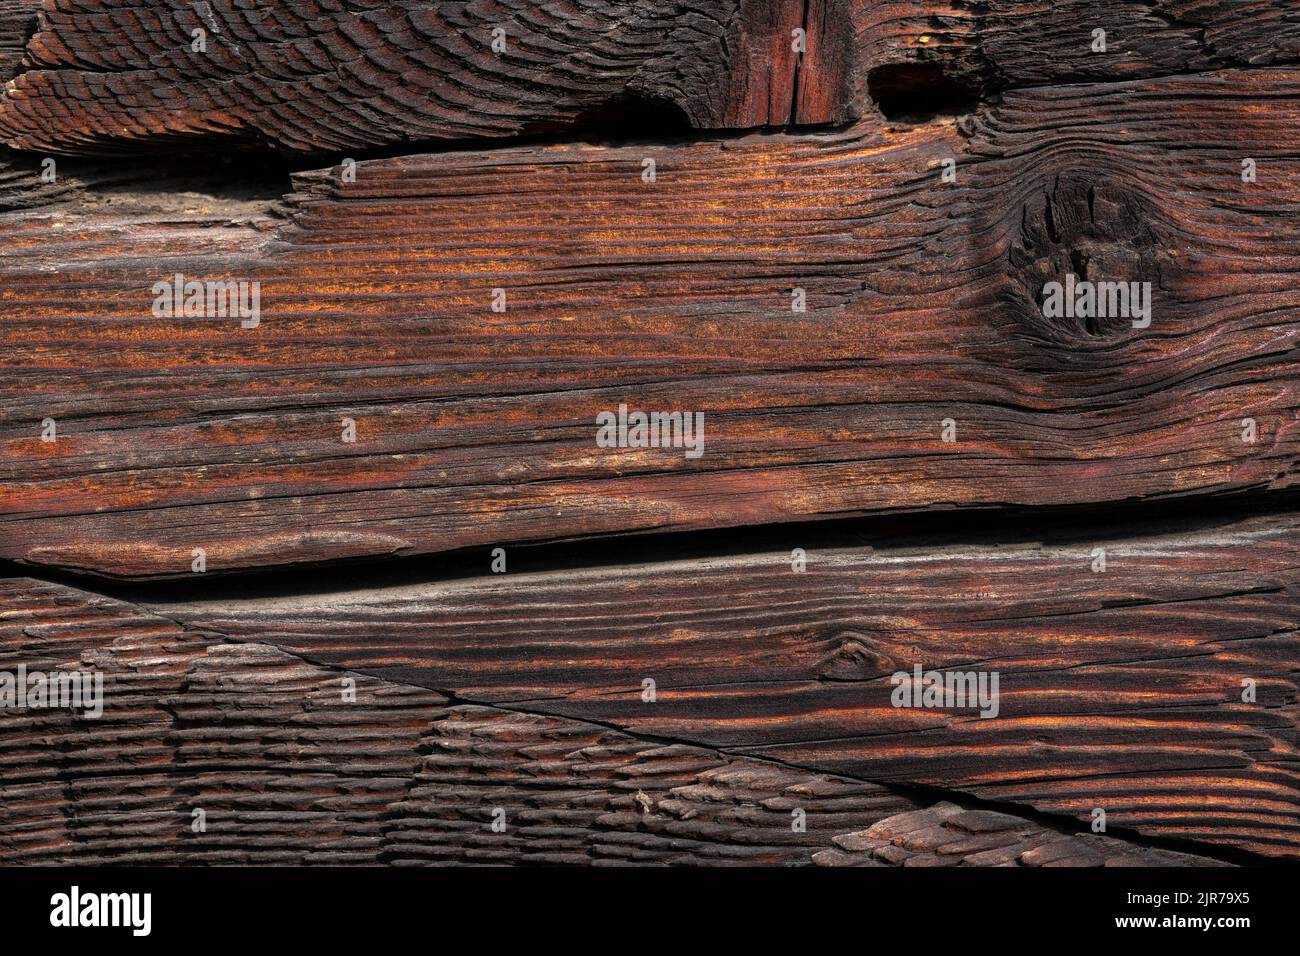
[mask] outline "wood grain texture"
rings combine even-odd
[[[503,864],[588,865],[807,865],[817,851],[835,852],[820,864],[862,863],[835,848],[863,851],[859,831],[885,824],[908,837],[905,852],[877,852],[870,865],[919,865],[913,813],[926,805],[881,786],[696,747],[642,740],[613,729],[570,719],[451,702],[426,690],[314,665],[264,644],[224,642],[119,601],[23,578],[0,580],[0,669],[97,669],[107,680],[103,717],[88,720],[55,710],[0,710],[0,844],[11,863],[102,865]],[[1002,849],[1033,843],[1020,862],[1034,866],[1051,845],[1057,865],[1218,865],[1216,860],[1107,839],[1072,836],[1018,819],[990,816],[1011,831],[998,837]],[[356,702],[342,701],[342,676],[355,680]],[[955,841],[943,848],[947,861],[960,862]],[[490,828],[496,809],[504,811],[505,830]],[[204,830],[194,829],[195,809],[204,811]],[[804,811],[803,828],[792,827],[794,810]],[[990,817],[967,813],[957,823]]]
[[[450,703],[439,694],[354,674],[356,701],[343,702],[340,680],[349,672],[325,670],[265,645],[223,643],[127,604],[55,585],[11,578],[0,582],[0,670],[95,668],[106,675],[104,715],[94,720],[46,710],[0,710],[0,842],[13,862],[99,864],[393,864],[465,862],[584,863],[807,863],[813,849],[829,847],[831,836],[917,805],[876,785],[809,774],[702,749],[658,744],[576,721]],[[806,831],[793,832],[789,807],[799,805],[810,815]],[[490,830],[495,807],[507,811],[506,832]],[[204,833],[191,829],[195,808],[207,814]]]
[[[1202,532],[1036,546],[977,546],[809,551],[806,572],[793,572],[790,552],[538,574],[263,598],[224,594],[207,602],[153,604],[154,609],[189,625],[488,704],[520,707],[862,779],[939,787],[1088,820],[1100,806],[1114,828],[1238,847],[1274,857],[1300,856],[1297,674],[1300,669],[1300,518],[1287,516]],[[998,672],[1001,710],[989,720],[972,711],[896,707],[890,676],[922,669]],[[1092,572],[1095,547],[1107,549],[1107,571]],[[1244,679],[1255,681],[1257,701],[1243,701]],[[657,701],[643,700],[644,680],[655,681]]]
[[[36,29],[39,0],[0,0],[0,81],[6,81],[21,71],[21,65],[29,37]]]
[[[0,216],[1,456],[5,557],[120,576],[183,576],[200,546],[213,570],[487,547],[514,542],[795,521],[912,509],[1105,502],[1294,486],[1296,449],[1295,320],[1299,240],[1279,227],[1300,201],[1300,74],[1255,71],[1018,91],[969,120],[810,137],[763,136],[674,147],[549,147],[396,158],[360,164],[356,183],[338,182],[338,169],[301,174],[283,204],[217,197],[194,212],[155,207],[148,188],[113,203],[63,195]],[[1101,281],[1151,281],[1153,324],[1045,320],[1038,302],[1044,283],[1071,270]],[[262,325],[244,330],[232,318],[154,318],[152,284],[179,271],[188,277],[261,281]],[[595,416],[620,405],[705,413],[705,454],[691,461],[678,449],[598,449]],[[942,184],[937,166],[946,155],[961,160],[957,184]],[[39,440],[45,417],[61,422],[58,442]],[[791,313],[791,289],[807,291],[809,312]],[[1258,161],[1259,181],[1242,183],[1242,157]],[[645,155],[659,159],[656,183],[640,178]],[[357,421],[357,443],[341,442],[342,418]],[[493,288],[507,290],[507,312],[490,311]],[[940,441],[945,418],[957,424],[957,442]],[[1245,418],[1256,420],[1258,441],[1242,441]]]
[[[881,821],[863,831],[834,837],[835,848],[814,853],[813,862],[825,866],[1027,866],[1031,867],[1128,866],[1206,866],[1203,858],[1151,848],[1137,853],[1123,843],[1104,836],[1060,833],[1005,813],[966,809],[950,803],[941,803],[925,809],[899,814]]]
[[[843,122],[851,117],[848,95],[853,34],[846,18],[826,12],[840,0],[656,0],[647,3],[612,0],[475,0],[467,3],[282,0],[253,4],[216,0],[197,5],[181,0],[56,0],[41,10],[40,28],[28,46],[28,69],[9,83],[0,104],[0,139],[16,148],[64,153],[111,151],[147,142],[221,138],[270,145],[289,152],[318,153],[423,141],[531,135],[589,122],[610,106],[631,101],[633,122],[655,103],[671,104],[694,127],[719,129]],[[806,56],[793,51],[795,28],[809,32]],[[204,31],[198,51],[193,30]]]
[[[258,0],[0,0],[0,559],[116,594],[0,576],[0,668],[92,666],[110,679],[105,717],[0,708],[0,846],[25,863],[438,863],[1203,866],[1300,858],[1300,522],[1297,460],[1300,162],[1300,12],[1283,0],[723,0]],[[892,675],[914,668],[998,675],[997,711],[898,707]],[[597,416],[623,408],[704,416],[703,450],[602,446]],[[1057,319],[1042,307],[1046,287],[1066,278],[1150,285],[1150,325],[1126,314]],[[258,284],[259,318],[157,310],[157,284],[173,278]],[[1024,512],[1051,522],[1093,517],[1035,541],[999,521]],[[744,528],[754,534],[654,541],[678,560],[644,557],[645,535]],[[520,573],[520,544],[550,543],[545,571]],[[496,547],[510,551],[510,573],[486,574]],[[1085,832],[1100,809],[1110,831]]]
[[[70,154],[138,148],[148,142],[222,138],[307,154],[425,141],[527,135],[588,123],[614,103],[670,103],[700,130],[842,123],[872,112],[871,81],[933,83],[941,77],[981,91],[1067,82],[1130,79],[1235,66],[1295,63],[1300,56],[1300,19],[1286,0],[1152,0],[1148,2],[899,0],[658,0],[643,4],[613,0],[475,0],[465,3],[282,0],[249,5],[230,0],[210,0],[199,6],[177,0],[53,0],[40,9],[40,27],[26,47],[27,65],[0,97],[0,140],[18,148]],[[806,53],[791,50],[794,29],[807,32]],[[1107,30],[1108,50],[1093,50],[1095,29]],[[493,29],[505,30],[506,49],[493,49]],[[195,29],[205,30],[203,50],[192,50]]]
[[[1300,14],[1288,0],[1055,0],[1047,4],[1033,0],[888,0],[851,0],[856,41],[864,67],[931,64],[957,80],[988,91],[1086,81],[1117,81],[1206,71],[1230,67],[1267,66],[1294,63],[1300,58]],[[1106,32],[1106,51],[1094,50],[1094,30]]]

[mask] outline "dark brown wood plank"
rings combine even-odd
[[[451,703],[429,691],[315,666],[265,645],[223,643],[122,602],[30,580],[0,580],[0,671],[96,669],[105,676],[103,716],[77,719],[65,711],[0,708],[0,842],[14,863],[214,864],[611,863],[805,863],[834,836],[918,805],[877,785],[831,778],[693,747],[665,745],[575,721]],[[355,680],[355,703],[342,700],[342,677]],[[792,807],[805,809],[807,828],[792,828]],[[494,809],[506,811],[505,831],[491,830]],[[206,831],[192,829],[194,809],[204,810]]]
[[[0,579],[0,671],[94,669],[105,675],[104,707],[100,718],[80,718],[58,710],[0,708],[0,844],[11,863],[177,865],[501,864],[806,865],[819,850],[823,865],[861,864],[868,838],[856,833],[879,823],[908,836],[904,848],[870,857],[868,865],[919,865],[913,812],[929,805],[876,785],[698,747],[642,740],[616,730],[565,718],[453,703],[434,692],[312,664],[262,643],[229,644],[119,601],[29,579]],[[1217,865],[1215,860],[1110,839],[1075,835],[997,814],[966,813],[949,825],[983,823],[981,849],[991,839],[1025,866],[1051,861],[1076,865]],[[944,857],[956,863],[965,836],[956,828]],[[355,680],[355,702],[342,700],[342,677]],[[491,829],[497,809],[504,813],[504,830]],[[195,829],[195,809],[204,812],[202,831]]]
[[[1300,640],[1300,518],[1288,515],[1203,531],[1034,545],[808,550],[806,572],[795,572],[788,552],[675,562],[260,598],[227,592],[209,601],[150,605],[172,618],[241,640],[269,643],[305,657],[448,692],[473,702],[520,707],[864,779],[939,787],[1088,820],[1101,807],[1112,826],[1288,857],[1300,854],[1300,768],[1296,759]],[[982,718],[975,710],[896,707],[891,676],[922,670],[999,673],[1000,701],[996,717]],[[1093,571],[1098,547],[1106,549],[1106,571]],[[656,701],[642,699],[646,679],[655,681]],[[1254,681],[1255,701],[1243,700],[1244,680]]]
[[[848,0],[863,71],[878,71],[877,82],[904,80],[921,85],[916,94],[935,93],[935,73],[979,91],[1080,82],[1127,80],[1236,67],[1282,65],[1300,60],[1300,18],[1294,5],[1284,0],[991,0],[974,3],[957,0]],[[1096,30],[1105,31],[1105,50],[1096,49]],[[900,66],[933,68],[897,71]]]

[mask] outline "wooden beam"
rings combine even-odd
[[[187,625],[485,704],[518,707],[868,780],[938,787],[1087,820],[1103,809],[1110,826],[1283,857],[1300,853],[1300,790],[1296,759],[1300,657],[1300,517],[1286,515],[1201,531],[1070,541],[1048,545],[809,550],[800,573],[790,551],[719,558],[260,598],[229,591],[206,601],[147,603],[154,610]],[[998,674],[996,717],[977,707],[900,706],[894,674],[921,671]]]
[[[665,107],[688,127],[720,129],[844,122],[852,117],[848,97],[853,34],[847,19],[825,10],[841,0],[724,0],[720,2],[589,0],[555,3],[540,0],[324,4],[311,0],[278,0],[251,5],[230,0],[211,0],[200,7],[180,0],[116,3],[55,0],[41,10],[40,28],[27,47],[28,68],[9,83],[0,104],[0,140],[15,148],[69,154],[130,149],[147,142],[225,139],[311,155],[425,141],[511,137],[622,123],[654,123]]]
[[[819,851],[822,865],[917,865],[926,860],[914,812],[930,805],[881,786],[698,747],[645,740],[606,727],[559,717],[451,702],[427,690],[312,664],[264,644],[228,642],[189,630],[131,604],[29,579],[0,579],[0,672],[95,670],[105,679],[102,715],[90,719],[61,710],[0,708],[0,844],[11,863],[50,865],[567,864],[807,865]],[[947,863],[993,847],[1024,865],[1218,865],[1216,860],[1113,839],[1080,836],[998,813],[950,813],[947,804],[934,808],[952,834],[940,850]],[[907,837],[893,850],[868,849],[882,825]]]
[[[1300,244],[1277,226],[1300,196],[1300,75],[1273,69],[1017,92],[965,123],[669,146],[528,148],[363,162],[349,183],[337,168],[299,175],[283,204],[238,193],[179,207],[167,190],[61,194],[0,216],[4,285],[0,293],[0,446],[5,558],[122,576],[185,576],[199,547],[213,570],[490,547],[505,543],[810,520],[913,509],[1092,503],[1292,487],[1296,470],[1295,316]],[[596,416],[620,408],[703,413],[706,444],[698,460],[678,448],[598,448]],[[1075,271],[1095,281],[1150,283],[1151,320],[1045,318],[1043,288]],[[175,277],[260,282],[260,325],[247,329],[234,317],[155,317],[155,284]],[[941,180],[944,158],[959,160],[956,184]],[[40,440],[46,418],[59,422],[56,442]],[[1243,159],[1256,162],[1258,181],[1242,182]],[[805,293],[808,312],[792,312],[794,289]],[[656,182],[644,181],[644,158],[657,160]],[[356,422],[356,443],[344,443],[345,418]]]

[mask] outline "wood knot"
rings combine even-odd
[[[1011,244],[1010,257],[1017,311],[1029,310],[1030,322],[1053,339],[1072,342],[1089,337],[1113,338],[1142,326],[1144,310],[1149,314],[1152,290],[1160,287],[1158,255],[1160,244],[1152,228],[1154,210],[1141,192],[1120,181],[1076,172],[1058,174],[1045,189],[1034,192],[1021,208],[1019,238]]]
[[[892,658],[871,647],[871,638],[858,632],[848,631],[837,635],[833,640],[835,645],[833,650],[819,661],[816,671],[818,677],[826,680],[841,681],[862,681],[874,679],[894,672],[899,669]]]

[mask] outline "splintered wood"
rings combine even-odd
[[[0,0],[0,847],[27,863],[432,863],[1212,866],[1300,859],[1300,352],[1300,18],[1287,0],[987,0],[470,0],[207,0]]]

